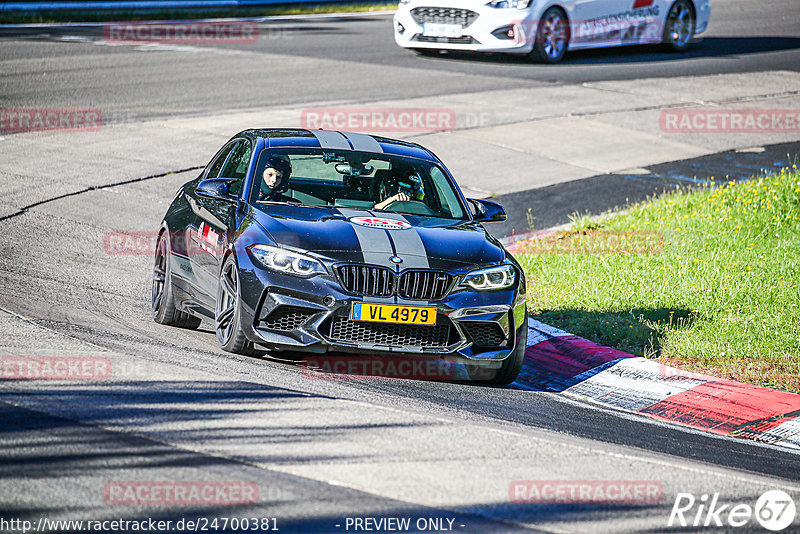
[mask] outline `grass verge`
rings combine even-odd
[[[599,343],[653,359],[672,366],[734,380],[800,393],[800,178],[795,166],[772,175],[721,187],[669,193],[638,204],[622,214],[610,216],[597,225],[575,217],[572,230],[550,235],[521,246],[515,255],[525,269],[529,282],[528,304],[533,317]]]
[[[0,24],[56,23],[75,22],[135,21],[146,20],[178,20],[208,18],[253,18],[269,16],[362,12],[393,10],[397,8],[397,3],[375,3],[371,4],[357,3],[334,3],[300,6],[285,5],[247,8],[220,8],[198,9],[187,8],[158,10],[115,10],[111,11],[93,10],[52,10],[33,13],[27,12],[0,12]]]

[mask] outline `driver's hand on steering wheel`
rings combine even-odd
[[[404,192],[400,192],[392,196],[379,203],[375,204],[374,209],[383,209],[392,203],[398,201],[411,201],[410,197]]]

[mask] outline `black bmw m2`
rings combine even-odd
[[[488,200],[466,199],[443,164],[431,151],[413,143],[362,134],[320,130],[280,129],[250,129],[237,134],[220,149],[200,175],[180,188],[163,219],[156,248],[152,296],[152,314],[158,323],[196,329],[202,317],[213,319],[218,340],[223,350],[241,354],[276,351],[442,358],[465,366],[472,379],[495,384],[512,383],[521,369],[527,336],[524,276],[519,264],[481,224],[505,219],[503,208]]]

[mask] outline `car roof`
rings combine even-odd
[[[239,133],[236,137],[263,138],[267,148],[286,148],[295,147],[318,148],[328,148],[338,150],[348,150],[379,153],[384,153],[390,155],[412,157],[434,162],[439,161],[433,153],[416,143],[359,133],[324,130],[266,128],[262,129],[250,129]]]

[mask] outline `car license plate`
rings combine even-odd
[[[423,35],[430,37],[444,37],[457,38],[463,36],[462,27],[463,26],[456,24],[423,23]]]
[[[437,313],[436,308],[400,306],[365,303],[354,303],[351,316],[353,320],[358,321],[426,325],[435,325]]]

